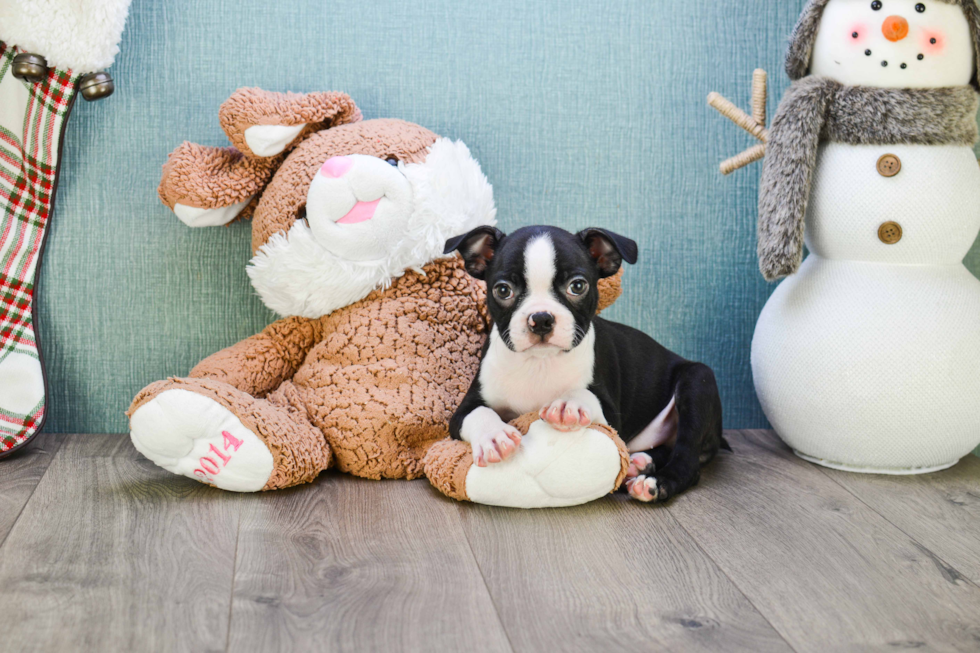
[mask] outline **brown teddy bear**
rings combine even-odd
[[[169,156],[159,191],[162,201],[190,226],[213,226],[251,215],[253,256],[246,271],[264,304],[284,317],[258,334],[204,359],[185,377],[156,382],[140,391],[129,410],[132,442],[140,452],[165,469],[229,490],[252,491],[282,488],[310,481],[330,466],[366,478],[417,478],[423,474],[422,459],[432,444],[448,436],[447,423],[475,373],[487,328],[483,284],[467,275],[459,258],[442,256],[446,239],[496,220],[491,188],[466,146],[401,120],[365,120],[349,97],[340,93],[282,94],[242,88],[221,106],[220,122],[234,148],[219,149],[184,143]],[[616,280],[605,289],[605,306],[619,295]]]

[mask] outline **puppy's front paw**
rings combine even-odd
[[[641,475],[653,472],[653,459],[649,454],[643,453],[635,453],[630,456],[630,461],[626,476],[627,479],[631,479]]]
[[[639,475],[632,478],[627,478],[626,485],[629,495],[634,499],[644,502],[652,502],[660,500],[664,497],[658,485],[656,478],[652,476]]]
[[[590,426],[594,418],[589,410],[577,402],[571,399],[558,399],[549,406],[542,408],[539,414],[541,418],[557,430],[565,432],[579,430]]]
[[[492,463],[499,463],[508,458],[516,452],[520,444],[522,436],[517,429],[508,425],[502,425],[499,430],[487,433],[476,438],[471,442],[474,462],[480,467],[485,467]]]

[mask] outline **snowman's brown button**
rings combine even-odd
[[[886,244],[891,245],[898,243],[903,238],[903,229],[897,222],[889,221],[880,225],[878,232],[878,236],[881,241]]]
[[[901,161],[896,155],[890,154],[885,154],[878,159],[877,164],[877,170],[883,177],[892,177],[898,174],[901,170],[902,166]]]

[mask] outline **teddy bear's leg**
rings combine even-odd
[[[486,467],[475,466],[469,444],[458,440],[444,440],[436,443],[429,450],[424,460],[425,473],[434,487],[451,498],[493,505],[524,508],[568,506],[587,502],[615,490],[625,478],[628,466],[627,449],[614,430],[607,426],[597,424],[572,432],[560,431],[534,414],[527,414],[510,423],[525,436],[517,452],[505,461]]]
[[[338,125],[360,121],[362,116],[352,99],[346,94],[337,92],[289,93],[270,92],[255,88],[243,88],[238,90],[223,103],[219,111],[219,119],[222,127],[232,144],[248,157],[270,157],[278,155],[295,145],[308,134]]]
[[[264,399],[255,398],[227,384],[209,379],[172,379],[152,384],[138,394],[129,411],[132,442],[139,452],[164,469],[228,490],[244,492],[277,489],[311,481],[331,464],[331,453],[322,435],[307,419],[299,390],[287,382]]]

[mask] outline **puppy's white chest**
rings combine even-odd
[[[505,346],[495,328],[491,336],[491,343],[482,363],[479,376],[482,397],[488,406],[506,419],[530,412],[535,412],[572,391],[586,388],[592,383],[595,363],[594,348],[595,333],[592,328],[579,345],[569,352],[540,357],[531,352],[515,353]]]

